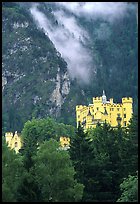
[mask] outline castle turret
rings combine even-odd
[[[107,99],[105,93],[105,91],[103,89],[102,102],[104,104],[108,103],[107,102]]]
[[[13,137],[13,133],[12,132],[8,132],[4,134],[6,135],[5,136],[6,142],[8,145],[9,147],[10,145],[11,141]]]
[[[110,98],[110,104],[113,104],[113,98]]]
[[[133,100],[131,97],[125,97],[123,98],[122,99],[123,116],[123,126],[127,126],[129,123],[132,116],[133,110],[132,108]]]

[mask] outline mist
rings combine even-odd
[[[114,21],[123,17],[127,15],[129,15],[128,12],[129,10],[133,10],[135,9],[135,5],[133,4],[129,4],[126,2],[56,2],[57,5],[62,9],[64,8],[73,13],[74,15],[79,16],[84,16],[85,18],[94,19],[101,18],[107,21],[114,23]]]
[[[115,23],[119,19],[125,16],[129,15],[129,10],[134,9],[134,5],[123,2],[53,2],[57,6],[52,12],[54,16],[58,23],[58,25],[52,24],[45,14],[39,10],[37,3],[33,3],[30,11],[38,27],[42,29],[44,33],[48,36],[53,43],[55,47],[67,63],[68,70],[71,78],[73,79],[76,78],[80,80],[84,83],[89,83],[90,81],[91,72],[96,74],[96,68],[93,57],[90,52],[87,48],[86,43],[90,42],[90,38],[87,32],[81,27],[79,25],[76,19],[76,16],[80,17],[84,17],[87,19],[95,19],[99,18],[104,19],[104,22],[100,24],[99,28],[95,30],[96,37],[101,40],[105,40],[110,37],[111,33],[107,23]],[[72,15],[67,14],[64,10],[68,10]]]
[[[53,43],[55,47],[61,54],[61,55],[65,60],[67,62],[68,68],[69,73],[72,79],[76,78],[83,81],[84,83],[88,83],[90,76],[91,66],[93,69],[92,62],[92,57],[90,56],[90,52],[85,47],[86,42],[89,38],[88,33],[78,26],[77,22],[73,16],[70,17],[66,15],[63,11],[57,11],[53,12],[53,13],[57,20],[59,24],[60,25],[56,26],[52,25],[50,21],[47,18],[45,14],[40,11],[37,7],[36,3],[30,10],[33,17],[38,26],[42,29],[43,29],[44,33],[48,36]]]

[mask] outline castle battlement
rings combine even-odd
[[[79,111],[85,107],[87,107],[82,105],[77,105],[76,108],[77,111]]]
[[[5,133],[5,135],[6,139],[7,137],[11,137],[12,138],[13,137],[13,133],[12,132],[9,132]]]
[[[103,93],[102,97],[93,97],[93,104],[89,104],[88,106],[81,106],[83,105],[76,106],[76,112],[77,128],[80,123],[84,128],[84,129],[97,127],[96,126],[96,121],[97,121],[101,124],[103,124],[105,121],[109,123],[112,127],[116,127],[119,123],[122,127],[127,127],[132,116],[133,111],[132,110],[133,99],[130,97],[123,97],[122,99],[122,103],[113,103],[113,98],[110,98],[110,100],[108,102],[106,96],[104,90]],[[89,112],[89,106],[90,108],[90,115]]]
[[[93,103],[96,103],[100,102],[101,104],[102,100],[102,97],[93,97]]]
[[[123,97],[122,99],[122,103],[132,103],[133,101],[134,100],[130,97]]]

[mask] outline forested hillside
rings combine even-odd
[[[138,69],[137,64],[137,48],[138,34],[136,12],[136,5],[132,3],[126,4],[124,14],[117,15],[117,18],[110,14],[109,18],[103,14],[97,18],[93,16],[87,18],[86,16],[76,12],[56,3],[38,3],[37,5],[33,3],[10,3],[6,2],[2,4],[2,65],[3,87],[2,97],[3,109],[3,132],[8,131],[21,131],[25,122],[33,117],[38,118],[43,118],[49,116],[56,118],[60,122],[73,125],[75,126],[75,106],[78,104],[88,104],[92,102],[92,97],[97,96],[101,96],[103,88],[108,98],[113,97],[115,102],[121,102],[121,98],[127,96],[133,97],[135,110],[137,106]],[[79,8],[84,8],[84,4],[81,4]]]

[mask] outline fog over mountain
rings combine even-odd
[[[71,77],[80,79],[82,82],[87,83],[90,81],[91,70],[96,74],[96,66],[93,59],[92,59],[90,50],[85,45],[91,41],[88,33],[77,21],[76,16],[85,18],[88,20],[92,19],[93,20],[101,19],[110,23],[110,24],[114,23],[121,18],[123,18],[128,15],[129,15],[129,11],[134,9],[134,5],[123,2],[81,2],[83,3],[75,2],[55,2],[56,6],[54,10],[52,10],[52,14],[53,14],[58,23],[57,25],[52,24],[45,14],[41,11],[39,9],[40,4],[36,3],[32,5],[30,11],[34,19],[39,27],[42,28],[46,35],[48,35],[51,40],[54,44],[56,48],[61,54],[66,61],[68,65],[68,69]],[[108,25],[104,21],[96,31],[98,39],[102,40],[106,39],[110,37],[111,32]],[[70,14],[66,12],[69,10]]]

